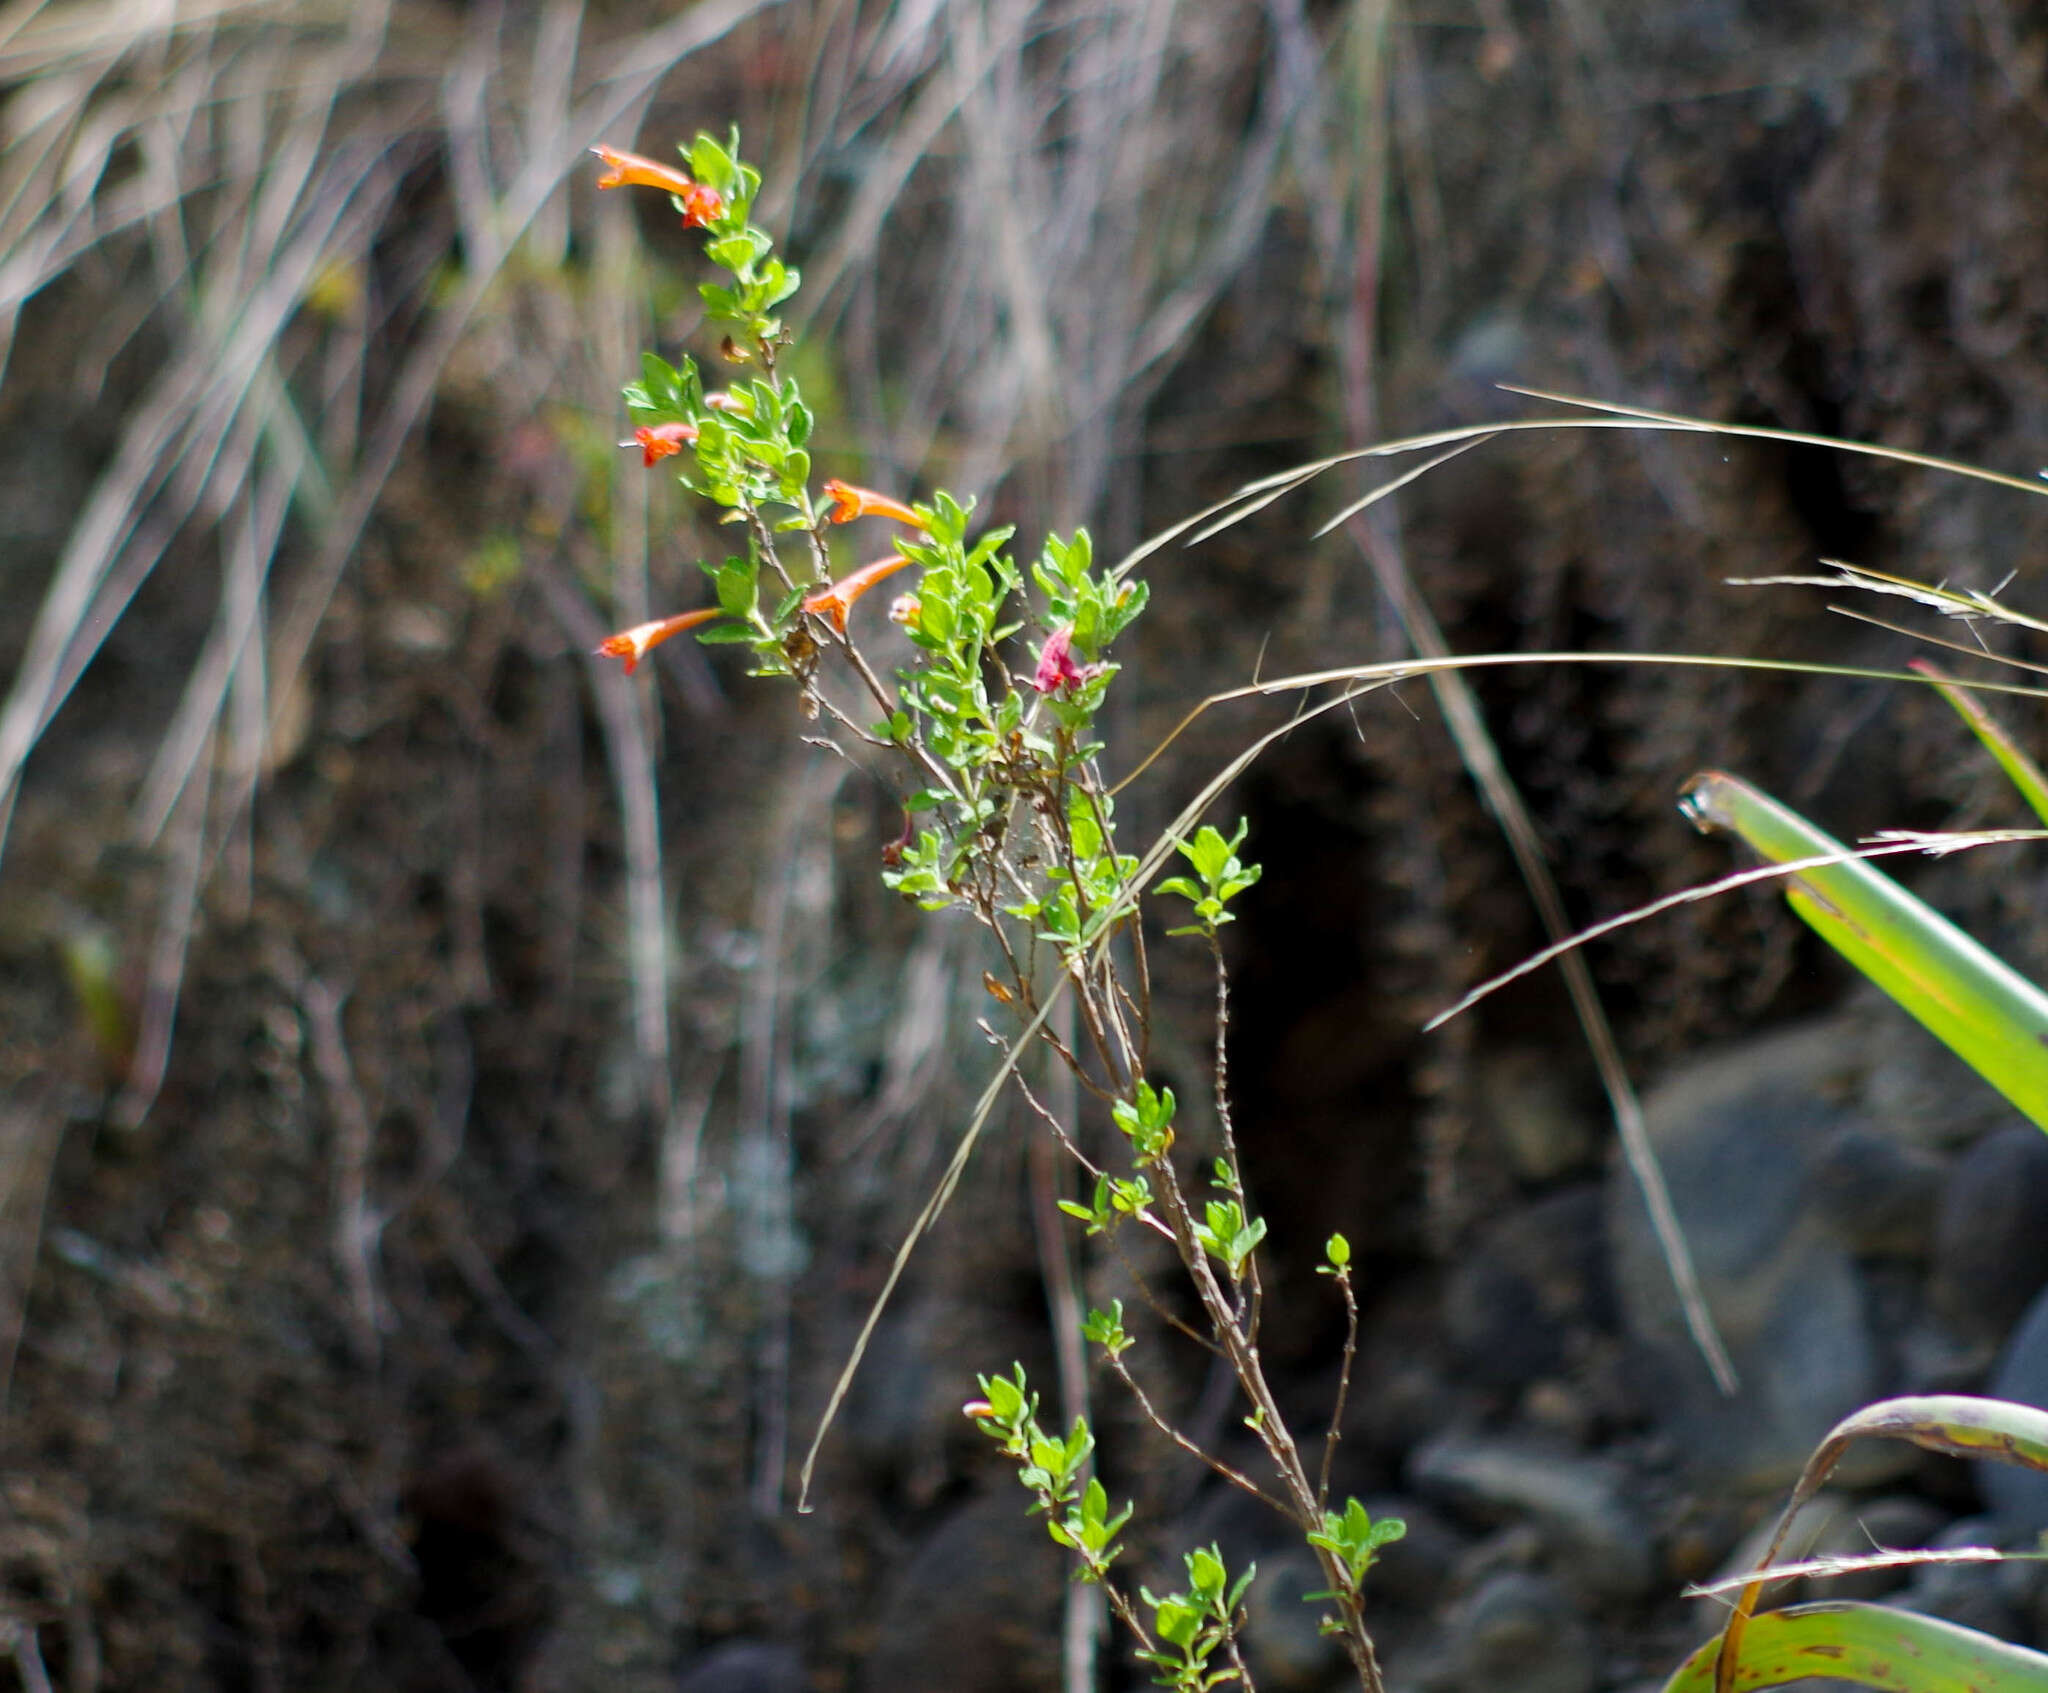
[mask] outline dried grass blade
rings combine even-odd
[[[1562,404],[1692,432],[1705,432],[1723,436],[1771,440],[1869,456],[1927,469],[1945,472],[2039,496],[2048,494],[2048,483],[1908,450],[1830,436],[1758,426],[1735,425],[1513,384],[1501,384],[1502,390],[1551,403]]]
[[[1780,880],[1854,859],[1869,859],[1906,854],[1927,854],[1934,849],[1925,837],[1886,839],[1828,853],[1751,867],[1656,899],[1634,909],[1589,926],[1526,957],[1513,966],[1473,987],[1423,1025],[1432,1031],[1469,1010],[1501,988],[1532,973],[1556,959],[1591,942],[1674,909],[1757,884]],[[1970,847],[2048,841],[2048,832],[2031,830],[1989,830],[1939,836],[1943,852]]]

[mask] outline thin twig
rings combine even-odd
[[[1317,1495],[1319,1509],[1327,1510],[1332,1466],[1335,1450],[1342,1437],[1341,1432],[1357,1349],[1359,1312],[1347,1264],[1336,1269],[1335,1278],[1342,1294],[1346,1313],[1346,1333],[1337,1391],[1332,1409],[1319,1472]]]
[[[1125,1251],[1118,1235],[1112,1232],[1109,1239],[1120,1265],[1148,1309],[1164,1324],[1176,1331],[1213,1357],[1228,1363],[1222,1348],[1213,1336],[1205,1334],[1167,1307],[1152,1289],[1149,1283]],[[1160,1220],[1148,1215],[1143,1221],[1171,1241],[1171,1230]]]
[[[1225,1481],[1284,1515],[1288,1509],[1282,1501],[1268,1493],[1250,1478],[1204,1449],[1165,1420],[1130,1371],[1122,1358],[1112,1356],[1109,1361],[1112,1370],[1137,1402],[1142,1412],[1157,1430],[1177,1447],[1197,1459]]]

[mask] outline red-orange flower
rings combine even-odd
[[[871,588],[909,563],[905,557],[892,555],[862,567],[836,583],[806,597],[803,602],[804,611],[829,618],[836,631],[844,633],[850,606]]]
[[[616,657],[623,660],[624,674],[631,675],[650,649],[675,635],[719,617],[722,611],[717,607],[708,607],[645,623],[609,636],[594,649],[594,656]]]
[[[682,221],[686,228],[707,228],[724,213],[725,203],[717,191],[702,183],[692,182],[679,196],[682,201]]]
[[[823,485],[823,492],[834,503],[828,519],[835,524],[842,524],[866,515],[884,515],[922,530],[923,522],[912,508],[888,496],[835,479],[829,479]]]
[[[687,423],[674,422],[634,429],[634,441],[623,445],[637,444],[643,451],[643,464],[650,468],[660,460],[680,453],[684,445],[695,440],[698,434],[696,427]]]
[[[683,202],[684,225],[701,228],[724,213],[724,202],[717,192],[673,167],[645,157],[601,145],[591,148],[609,168],[596,185],[602,190],[632,185],[665,189]]]

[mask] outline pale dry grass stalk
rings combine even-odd
[[[218,617],[132,807],[133,838],[152,844],[175,815],[198,821],[173,857],[210,866],[247,825],[247,806],[287,716],[321,620],[368,520],[454,353],[515,249],[563,259],[570,225],[564,179],[583,168],[583,149],[628,121],[681,59],[717,41],[772,0],[720,0],[624,41],[595,41],[579,0],[548,0],[518,55],[500,12],[478,7],[457,27],[422,7],[179,0],[141,7],[104,0],[24,0],[0,16],[0,87],[8,88],[0,169],[0,374],[30,300],[73,280],[110,297],[89,361],[99,364],[137,337],[162,354],[56,564],[0,710],[0,850],[35,746],[128,605],[180,535],[219,529],[224,562]],[[444,298],[431,299],[432,256],[415,253],[373,290],[373,248],[406,234],[394,224],[409,175],[445,155],[464,268]],[[198,880],[178,869],[151,980],[152,1041],[129,1081],[124,1117],[146,1113],[160,1076]],[[652,753],[646,724],[615,761],[630,816],[634,932],[661,943],[659,842],[643,824],[653,814]],[[667,954],[633,960],[637,1043],[656,1105],[666,1100]],[[223,776],[195,815],[180,799],[208,760]],[[294,569],[283,562],[287,520],[296,515],[311,542]],[[140,264],[148,285],[112,284]]]
[[[921,304],[903,344],[850,371],[866,451],[900,471],[918,471],[942,453],[947,484],[979,492],[1022,470],[1038,522],[1135,521],[1134,480],[1125,470],[1145,407],[1223,290],[1241,273],[1272,215],[1274,185],[1301,109],[1259,69],[1269,10],[1253,4],[1182,4],[1175,0],[973,0],[941,6],[898,5],[858,16],[846,54],[861,72],[849,80],[821,63],[806,127],[806,145],[829,165],[836,153],[863,158],[851,209],[806,271],[822,335],[887,322],[886,302],[914,288]]]

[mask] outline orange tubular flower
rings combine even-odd
[[[591,149],[609,167],[596,184],[601,190],[627,186],[646,186],[664,189],[682,201],[685,226],[703,227],[725,211],[721,195],[679,170],[646,157],[599,145]]]
[[[680,453],[684,445],[695,440],[698,434],[696,427],[686,423],[676,422],[634,429],[634,441],[620,445],[638,445],[643,453],[643,464],[650,468],[660,460]]]
[[[823,485],[823,492],[834,503],[828,519],[835,524],[842,524],[866,515],[883,515],[921,530],[924,524],[913,509],[891,497],[835,479],[829,479]]]
[[[685,194],[699,185],[679,169],[642,156],[599,145],[591,149],[609,168],[596,184],[601,190],[627,186],[647,186],[661,188],[678,195]]]
[[[630,676],[650,649],[673,636],[722,616],[720,608],[713,606],[645,623],[609,636],[594,649],[594,656],[616,657],[623,660],[624,673]]]
[[[807,612],[828,618],[837,632],[845,633],[848,612],[855,601],[878,583],[907,565],[910,561],[901,556],[892,555],[862,567],[835,584],[806,597],[802,608]]]

